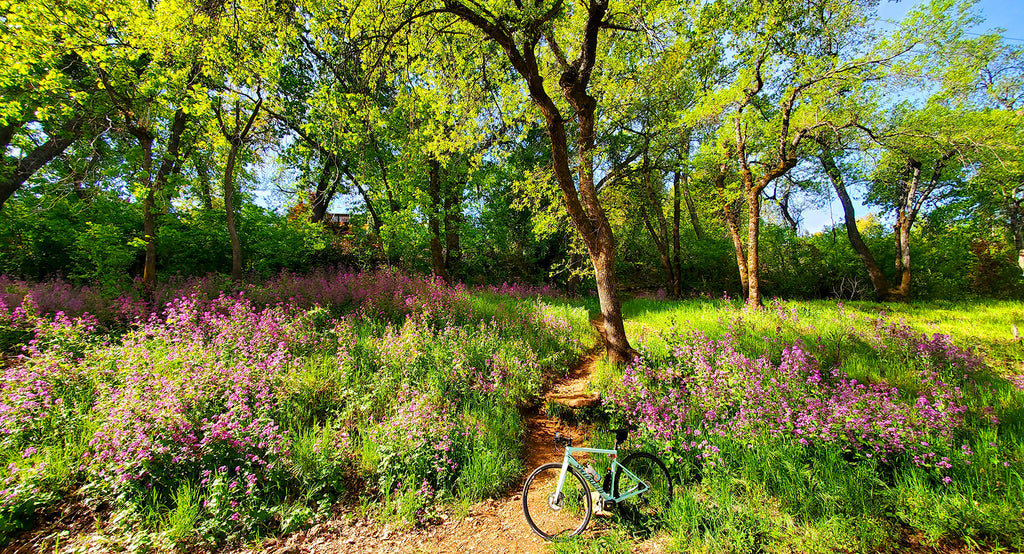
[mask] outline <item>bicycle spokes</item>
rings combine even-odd
[[[561,464],[548,464],[537,469],[528,479],[523,492],[523,504],[524,514],[532,529],[544,538],[549,538],[577,534],[583,530],[589,521],[592,510],[588,487],[578,473],[571,470],[567,472],[561,493],[557,493],[558,481],[561,471]]]

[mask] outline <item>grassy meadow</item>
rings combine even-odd
[[[625,304],[627,328],[641,356],[625,370],[603,365],[592,383],[606,395],[605,417],[613,424],[630,423],[641,429],[643,449],[660,451],[684,486],[662,524],[674,552],[808,552],[901,550],[910,546],[1019,551],[1024,545],[1024,349],[1012,330],[1020,323],[1024,308],[1017,302],[937,303],[894,305],[826,301],[794,302],[772,301],[763,311],[746,310],[740,301],[725,299],[677,302],[637,299]],[[629,551],[636,537],[615,534],[595,539],[570,541],[556,550]]]
[[[235,283],[216,277],[171,281],[145,295],[129,290],[116,297],[61,282],[31,283],[0,278],[0,351],[4,351],[4,377],[0,391],[0,451],[5,467],[0,495],[0,536],[7,540],[72,503],[103,507],[104,521],[87,540],[130,551],[202,548],[291,532],[327,517],[342,502],[395,525],[430,525],[440,509],[502,494],[522,478],[523,409],[538,404],[543,388],[594,345],[593,300],[564,300],[545,288],[513,286],[466,289],[388,271],[357,273],[326,270],[307,274],[287,273],[260,283]],[[761,311],[727,298],[668,301],[637,298],[624,303],[628,332],[640,356],[625,368],[600,364],[590,383],[605,401],[573,416],[590,430],[592,445],[608,445],[607,427],[629,423],[639,429],[630,446],[660,453],[679,483],[676,502],[654,526],[554,542],[556,552],[629,551],[652,534],[671,552],[849,552],[898,550],[909,545],[1024,550],[1024,363],[1024,350],[1012,332],[1024,313],[1019,302],[889,304],[773,301]],[[51,538],[50,547],[73,548],[75,537]]]

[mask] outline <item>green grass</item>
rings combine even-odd
[[[971,464],[959,463],[947,472],[953,482],[944,485],[928,467],[917,467],[902,459],[883,463],[827,446],[806,447],[782,441],[753,446],[721,437],[715,439],[725,463],[710,469],[680,458],[673,466],[679,487],[662,536],[671,552],[871,552],[899,548],[905,535],[915,536],[923,545],[958,544],[968,550],[1023,549],[1024,541],[1024,393],[1005,379],[1024,370],[1024,347],[1012,334],[1013,325],[1024,328],[1024,306],[1016,302],[983,301],[959,303],[939,302],[892,305],[847,301],[840,310],[834,301],[782,302],[760,311],[745,310],[739,301],[661,301],[638,299],[623,303],[627,332],[632,344],[654,359],[670,356],[670,333],[702,333],[715,339],[729,333],[736,337],[742,352],[749,357],[766,356],[777,363],[784,345],[799,340],[811,346],[824,368],[837,367],[860,382],[887,383],[899,387],[906,401],[914,401],[920,382],[913,353],[880,352],[871,339],[876,319],[905,324],[918,334],[949,334],[955,345],[980,352],[990,370],[976,375],[980,385],[967,391],[972,410],[991,405],[1000,425],[972,420],[954,439],[974,452]],[[554,551],[599,551],[603,541],[613,551],[638,539],[613,533],[607,537],[576,539]],[[612,390],[622,374],[621,368],[601,363],[591,381],[601,391]]]
[[[1024,348],[1012,335],[1012,325],[1024,326],[1024,306],[1013,302],[933,303],[890,306],[865,302],[846,303],[841,312],[834,301],[786,302],[758,311],[746,311],[738,301],[719,300],[678,302],[632,300],[623,304],[630,341],[653,359],[671,355],[669,333],[733,334],[744,354],[777,360],[786,344],[798,340],[810,345],[824,368],[837,367],[859,381],[897,385],[909,402],[915,398],[918,366],[906,352],[880,353],[870,335],[881,312],[920,333],[949,333],[958,346],[969,346],[982,353],[993,371],[979,375],[980,386],[971,389],[973,411],[991,405],[1000,425],[992,427],[977,417],[954,438],[974,452],[976,462],[951,469],[952,484],[942,485],[932,469],[914,467],[902,459],[886,464],[827,447],[802,447],[781,441],[755,447],[718,436],[723,464],[708,468],[693,457],[668,460],[676,480],[676,499],[655,539],[676,552],[864,552],[894,548],[907,532],[930,544],[954,542],[991,548],[1024,549],[1024,393],[1001,377],[1021,372]],[[328,514],[332,504],[345,497],[362,499],[361,511],[406,526],[429,521],[440,503],[457,510],[473,502],[501,495],[522,477],[523,409],[537,404],[542,389],[597,342],[589,321],[597,312],[594,300],[517,299],[489,293],[470,294],[469,310],[450,326],[357,317],[336,321],[321,310],[306,313],[317,335],[275,383],[278,399],[271,417],[288,432],[289,443],[262,490],[267,519],[257,532],[288,533]],[[28,432],[0,443],[0,460],[21,468],[40,467],[39,474],[22,473],[14,499],[0,513],[0,535],[32,523],[33,514],[92,479],[79,467],[100,422],[93,409],[96,386],[117,386],[119,365],[100,361],[81,380],[55,381],[64,403]],[[203,501],[225,501],[224,491],[202,485],[197,471],[134,499],[134,515],[116,515],[125,530],[143,522],[149,540],[188,547],[197,535],[226,538],[231,525],[204,517]],[[427,498],[416,488],[439,473],[431,465],[438,436],[409,446],[403,432],[431,432],[432,424],[388,434],[389,418],[410,401],[410,392],[442,414],[459,471],[435,482]],[[554,543],[556,552],[630,552],[644,539],[615,524],[610,532]],[[589,446],[611,447],[611,437],[601,429],[617,424],[605,408],[559,411],[552,406],[553,415],[595,426]],[[601,361],[590,379],[593,390],[607,392],[620,382],[623,368]],[[473,371],[504,371],[497,390],[481,390]],[[167,346],[153,344],[153,356],[170,377],[181,371],[175,362],[162,360]],[[632,437],[628,448],[658,448]],[[96,345],[75,346],[88,357]]]

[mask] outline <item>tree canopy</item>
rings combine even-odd
[[[607,350],[618,361],[632,356],[618,303],[622,290],[658,290],[673,296],[731,291],[760,306],[765,295],[873,297],[884,300],[947,295],[1020,295],[1024,268],[1024,175],[1021,168],[1024,49],[989,31],[969,0],[932,0],[915,7],[896,25],[879,21],[877,1],[698,1],[616,0],[325,2],[318,0],[136,0],[47,2],[0,0],[0,235],[0,272],[40,278],[59,274],[102,281],[111,289],[136,276],[151,286],[160,275],[223,270],[234,277],[319,264],[394,265],[449,281],[547,281],[577,291],[584,282],[599,295]],[[829,205],[834,199],[844,221],[813,235],[800,227],[800,205]]]

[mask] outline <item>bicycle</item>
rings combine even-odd
[[[672,497],[672,481],[664,463],[654,455],[644,452],[636,452],[628,455],[622,462],[618,462],[618,449],[628,437],[628,429],[615,429],[614,449],[572,447],[572,439],[556,433],[554,442],[565,451],[562,463],[549,463],[536,468],[527,479],[522,492],[522,505],[525,519],[534,532],[548,540],[556,537],[578,535],[586,529],[593,513],[592,486],[600,510],[606,512],[616,511],[621,517],[631,520],[650,520],[670,504]],[[573,457],[577,453],[607,455],[612,460],[600,484],[598,474],[591,465],[584,466]]]

